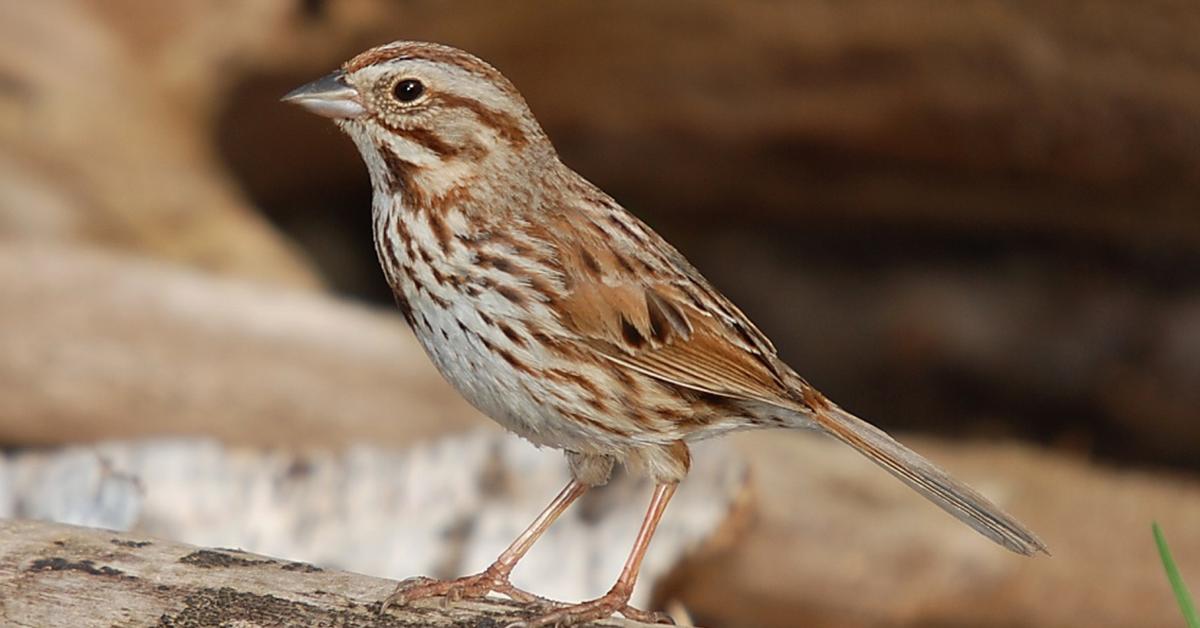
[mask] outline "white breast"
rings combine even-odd
[[[457,243],[444,251],[423,212],[375,210],[375,235],[381,263],[390,284],[411,308],[413,331],[438,370],[471,404],[501,424],[538,445],[584,451],[594,448],[596,435],[562,416],[561,407],[578,407],[577,390],[558,390],[530,372],[546,364],[547,357],[533,343],[517,346],[496,326],[497,321],[519,326],[528,313],[490,288],[470,294],[461,287],[470,282],[480,283],[484,277],[500,286],[514,279],[493,269],[479,268],[471,251]],[[413,238],[412,252],[400,239],[401,228]],[[400,268],[386,259],[388,249],[400,264]],[[508,360],[497,349],[509,353]],[[512,358],[525,368],[515,367]]]

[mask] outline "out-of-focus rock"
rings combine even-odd
[[[76,247],[0,244],[0,442],[8,444],[45,444],[160,434],[199,434],[234,442],[286,446],[332,446],[364,440],[398,444],[476,424],[481,419],[437,373],[399,317],[315,293],[214,276],[138,258]]]
[[[950,445],[923,439],[903,439],[980,490],[1029,525],[1046,542],[1052,555],[1026,558],[1010,554],[943,513],[844,446],[822,438],[759,433],[736,437],[751,466],[756,508],[747,530],[723,553],[695,561],[662,588],[662,594],[682,599],[701,625],[773,627],[807,626],[812,627],[1024,626],[1030,628],[1169,626],[1181,621],[1149,531],[1152,520],[1162,523],[1183,572],[1198,573],[1200,556],[1200,484],[1161,474],[1113,470],[1012,445]]]
[[[0,5],[0,237],[102,244],[215,271],[265,279],[297,286],[315,286],[319,283],[313,270],[249,203],[216,160],[207,131],[213,104],[212,92],[172,90],[172,80],[191,71],[189,64],[205,63],[215,73],[230,42],[245,41],[227,26],[239,22],[252,29],[269,2],[243,4],[244,20],[215,20],[213,11],[190,11],[192,30],[184,32],[153,26],[153,17],[180,10],[179,4],[108,3],[68,2],[34,3],[11,2]],[[141,24],[143,40],[103,21],[105,13],[124,25]],[[193,41],[197,42],[188,50],[152,48],[150,41]]]
[[[525,529],[568,481],[569,473],[562,455],[493,430],[476,432],[398,451],[359,445],[341,451],[285,452],[223,447],[210,441],[135,441],[17,454],[0,461],[0,516],[49,520],[141,533],[201,545],[230,547],[362,573],[398,579],[418,575],[453,577],[483,570]],[[652,483],[619,472],[611,483],[587,493],[553,525],[513,574],[517,586],[555,599],[580,600],[603,595],[619,573],[648,504]],[[708,540],[744,502],[745,465],[728,444],[699,447],[690,480],[681,486],[656,534],[639,581],[637,604],[645,605],[656,581]]]

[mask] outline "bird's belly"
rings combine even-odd
[[[479,308],[487,306],[463,294],[453,301],[432,298],[423,292],[414,290],[407,296],[412,312],[412,328],[420,343],[440,373],[469,403],[505,427],[538,445],[573,450],[589,450],[594,443],[587,433],[575,427],[572,422],[563,420],[559,405],[549,398],[543,381],[536,376],[538,366],[492,324],[487,323]]]

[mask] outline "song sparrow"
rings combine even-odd
[[[530,442],[564,450],[574,479],[520,537],[485,572],[452,581],[405,581],[384,605],[430,596],[479,597],[494,592],[551,605],[528,626],[560,625],[621,614],[639,619],[662,619],[627,606],[645,549],[671,496],[690,468],[688,442],[742,429],[771,427],[819,429],[850,445],[957,518],[1013,552],[1029,555],[1046,547],[1032,532],[992,503],[884,433],[831,402],[780,360],[770,340],[668,243],[601,190],[564,165],[520,94],[499,71],[468,53],[435,43],[397,42],[363,52],[334,73],[289,93],[284,99],[331,118],[352,138],[368,167],[374,191],[373,214],[375,249],[399,308],[437,368],[474,406]],[[600,599],[573,605],[553,603],[513,587],[508,580],[513,567],[551,523],[589,487],[605,483],[615,461],[645,472],[658,484],[629,558],[612,589]]]

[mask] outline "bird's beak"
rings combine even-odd
[[[282,97],[282,101],[299,105],[313,113],[335,119],[354,119],[362,117],[367,113],[363,105],[358,91],[347,82],[345,72],[338,70],[322,78],[297,88]]]

